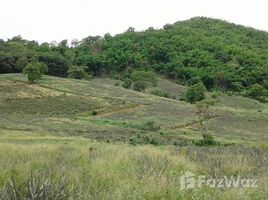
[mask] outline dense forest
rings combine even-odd
[[[268,84],[268,33],[243,26],[233,24],[220,20],[201,17],[197,17],[186,21],[181,21],[174,24],[167,24],[161,29],[157,30],[151,27],[142,32],[136,32],[134,28],[130,27],[126,32],[113,36],[106,34],[103,37],[99,36],[90,36],[85,38],[80,41],[74,40],[69,43],[66,39],[58,43],[45,43],[39,44],[35,41],[28,41],[19,36],[14,37],[6,41],[0,39],[0,73],[20,73],[31,60],[37,60],[47,66],[49,75],[67,77],[69,68],[73,66],[79,66],[92,76],[109,76],[120,79],[125,79],[132,72],[138,70],[153,71],[174,80],[181,84],[192,85],[202,81],[208,90],[217,90],[237,92],[243,94],[252,87],[257,91],[267,94]]]

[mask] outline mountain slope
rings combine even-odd
[[[154,95],[132,91],[118,86],[114,86],[117,81],[108,79],[95,79],[88,81],[51,77],[47,76],[36,85],[31,85],[27,83],[26,78],[20,75],[0,75],[0,110],[1,114],[0,125],[0,133],[25,132],[42,133],[56,135],[73,135],[86,137],[108,141],[112,140],[130,142],[134,140],[143,143],[151,142],[155,144],[181,144],[186,142],[190,144],[192,140],[196,140],[201,138],[201,129],[199,124],[195,106],[181,101],[160,97]],[[218,97],[219,101],[216,111],[216,117],[210,120],[209,127],[210,133],[220,141],[230,143],[254,144],[258,145],[268,140],[267,135],[268,131],[267,127],[268,115],[267,105],[248,98],[227,96],[223,95]],[[163,80],[163,84],[159,84],[158,88],[164,88],[168,86],[175,87],[174,83]],[[180,96],[180,91],[176,94]]]
[[[218,87],[235,91],[242,91],[247,87],[256,83],[260,84],[267,88],[268,68],[268,33],[228,23],[223,21],[206,18],[194,18],[188,21],[178,22],[173,25],[166,25],[164,29],[160,30],[155,30],[149,29],[144,32],[136,32],[130,31],[105,40],[102,48],[97,54],[97,56],[107,56],[105,61],[109,67],[116,71],[129,70],[137,68],[142,68],[153,69],[170,77],[175,78],[184,83],[192,84],[202,80],[207,87],[209,89]],[[85,57],[81,56],[77,60],[83,64],[90,66],[86,61]],[[85,40],[78,48],[82,49],[88,40]]]
[[[56,76],[67,76],[70,65],[79,65],[89,73],[98,76],[107,75],[121,79],[127,78],[130,73],[138,69],[149,70],[153,70],[160,74],[163,74],[185,85],[191,85],[196,83],[202,81],[209,90],[228,90],[259,99],[266,99],[257,97],[250,92],[257,86],[261,91],[262,96],[267,96],[268,82],[268,33],[250,28],[229,23],[225,21],[201,17],[197,17],[189,20],[178,22],[172,25],[165,25],[163,29],[156,30],[152,28],[142,32],[135,32],[135,29],[130,28],[124,33],[113,36],[107,34],[103,37],[99,36],[90,36],[80,41],[73,41],[71,47],[68,46],[68,42],[64,40],[58,44],[52,44],[44,43],[40,45],[33,41],[29,41],[25,40],[20,37],[15,37],[7,41],[0,41],[0,73],[22,72],[22,70],[33,57],[48,66],[48,74]]]

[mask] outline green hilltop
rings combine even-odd
[[[136,70],[145,70],[154,71],[167,77],[171,78],[184,85],[192,85],[198,82],[202,81],[208,90],[215,90],[230,91],[265,101],[268,85],[268,32],[261,31],[220,20],[201,17],[197,17],[189,20],[176,22],[175,24],[168,24],[162,29],[149,28],[142,32],[137,32],[131,27],[124,33],[113,36],[107,33],[104,37],[98,36],[88,36],[80,41],[76,40],[72,41],[70,45],[64,40],[57,44],[43,43],[39,45],[36,41],[27,41],[20,37],[15,37],[7,41],[0,41],[0,73],[5,73],[20,72],[33,58],[47,65],[49,75],[66,77],[69,67],[76,65],[81,67],[89,74],[95,76],[108,76],[120,79],[126,79],[130,73]],[[262,95],[251,95],[250,91],[256,87],[262,91]]]

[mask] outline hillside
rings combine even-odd
[[[241,199],[249,200],[254,199],[267,199],[267,173],[268,163],[267,154],[268,140],[267,136],[268,106],[255,100],[239,96],[218,95],[216,109],[216,116],[209,122],[209,133],[224,146],[200,147],[195,146],[192,142],[201,139],[201,132],[197,117],[195,105],[177,100],[156,96],[149,93],[156,89],[166,89],[171,95],[180,96],[187,88],[160,77],[158,87],[147,88],[146,93],[138,92],[126,89],[117,84],[118,80],[103,78],[97,78],[89,81],[45,76],[36,84],[29,84],[25,76],[18,74],[0,75],[0,198],[5,200],[15,196],[31,197],[35,193],[37,197],[44,193],[51,199],[61,198],[65,200],[113,199],[117,200],[134,199],[207,199],[228,199],[232,200]],[[210,178],[234,177],[238,175],[244,178],[253,178],[258,180],[258,188],[243,187],[217,188],[206,187],[183,190],[179,180],[181,175],[187,171]]]
[[[108,55],[108,59],[112,66],[120,70],[130,67],[136,68],[143,67],[152,68],[161,73],[165,74],[170,77],[175,78],[184,83],[191,84],[201,79],[207,87],[209,89],[218,87],[235,91],[239,91],[246,87],[255,83],[266,84],[268,69],[267,65],[268,33],[228,23],[223,21],[206,18],[194,18],[188,21],[178,22],[173,25],[166,25],[164,29],[158,30],[147,29],[147,31],[138,33],[130,30],[127,32],[108,39],[105,43],[105,48],[98,53]]]
[[[197,17],[189,20],[164,25],[163,29],[150,28],[138,33],[131,26],[126,32],[113,36],[89,36],[80,41],[74,40],[70,43],[66,40],[56,43],[39,43],[35,41],[29,41],[17,36],[6,41],[0,40],[0,200],[36,199],[41,200],[149,200],[228,199],[259,200],[268,199],[268,39],[268,33],[220,20],[201,17]],[[255,181],[256,185],[250,185],[249,181]],[[187,189],[193,182],[195,187]]]
[[[148,70],[152,70],[171,78],[184,85],[191,85],[196,83],[202,81],[208,90],[227,90],[258,99],[266,99],[267,95],[268,83],[268,33],[265,32],[219,20],[201,17],[197,17],[189,20],[165,25],[163,29],[156,30],[152,28],[142,32],[135,32],[135,29],[131,27],[124,33],[113,36],[107,34],[103,37],[99,36],[89,36],[80,41],[76,40],[72,41],[70,47],[65,39],[58,44],[52,44],[44,43],[39,45],[36,41],[27,41],[20,37],[15,37],[7,41],[0,41],[0,73],[7,73],[20,72],[32,58],[37,59],[48,66],[48,75],[67,77],[69,67],[73,65],[78,65],[84,69],[90,74],[96,76],[109,76],[124,79],[128,77],[131,72],[139,69]],[[256,84],[261,87],[262,93],[260,96],[251,95],[250,91]]]
[[[51,135],[79,136],[106,141],[123,141],[129,143],[139,143],[143,144],[152,143],[158,145],[171,144],[182,145],[191,144],[191,140],[198,140],[201,136],[201,128],[199,124],[195,105],[177,100],[151,95],[149,91],[155,88],[148,88],[148,93],[142,93],[126,89],[120,86],[115,86],[116,80],[99,78],[88,81],[51,77],[47,76],[36,85],[32,85],[28,84],[26,78],[19,74],[7,74],[0,76],[0,109],[1,113],[0,126],[0,132],[20,132],[24,133],[31,132],[43,133]],[[268,114],[267,105],[248,98],[233,96],[222,95],[217,97],[218,101],[215,117],[210,120],[209,129],[210,133],[223,143],[230,143],[264,145],[267,140],[268,126],[267,128]],[[161,78],[157,88],[171,88],[170,92],[180,96],[183,87]]]

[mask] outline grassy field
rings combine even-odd
[[[0,120],[0,131],[11,130],[16,130],[40,132],[52,135],[59,135],[80,136],[108,141],[120,141],[129,142],[129,140],[140,136],[148,138],[160,144],[167,144],[180,143],[182,140],[188,142],[201,137],[196,109],[194,105],[177,100],[157,96],[146,93],[142,93],[129,90],[113,85],[118,81],[107,79],[94,79],[91,81],[85,81],[50,77],[46,77],[37,85],[29,85],[21,74],[16,75],[0,75],[0,108],[2,116]],[[222,95],[218,97],[218,104],[215,118],[210,120],[209,130],[219,141],[254,144],[260,144],[260,140],[265,144],[268,139],[268,113],[267,104],[263,104],[251,99],[240,97]],[[181,86],[175,84],[166,80],[161,80],[157,88],[172,93],[173,96],[180,96],[185,89]],[[158,131],[145,130],[148,123],[153,123],[155,127],[161,127]],[[169,91],[165,89],[170,85]],[[155,89],[149,88],[148,92]]]
[[[268,167],[268,105],[244,97],[223,95],[217,96],[216,115],[209,123],[209,131],[217,141],[223,144],[233,143],[236,145],[224,147],[195,147],[192,142],[201,139],[201,129],[199,125],[195,106],[178,100],[186,88],[166,80],[161,79],[157,87],[149,89],[144,93],[128,90],[116,85],[118,81],[102,78],[87,81],[50,77],[46,76],[37,84],[31,86],[21,74],[5,74],[0,77],[0,188],[7,187],[0,195],[5,193],[8,188],[17,184],[17,190],[26,195],[31,175],[37,179],[33,182],[48,180],[58,186],[50,194],[58,194],[61,190],[65,193],[70,193],[70,199],[248,199],[267,199]],[[259,188],[198,188],[194,190],[180,190],[179,175],[185,171],[190,171],[196,174],[217,178],[225,175],[232,176],[254,177],[258,179]],[[156,90],[163,90],[170,94],[170,98],[159,97],[150,93]],[[66,187],[60,187],[64,176]],[[14,182],[7,181],[14,176]],[[57,199],[54,195],[51,199]]]
[[[146,145],[147,146],[132,146],[125,144],[109,144],[79,137],[61,137],[27,134],[19,135],[16,131],[6,135],[2,135],[0,143],[0,185],[4,185],[9,178],[13,175],[15,180],[18,185],[18,190],[23,194],[27,194],[25,188],[29,177],[33,174],[36,176],[35,183],[37,184],[40,177],[48,179],[56,185],[60,182],[63,177],[67,185],[63,192],[69,191],[75,199],[264,199],[268,198],[268,181],[267,171],[268,167],[267,152],[239,147],[216,147],[207,149],[194,147],[188,148],[183,147],[179,148],[174,146],[158,147]],[[179,179],[180,174],[185,171],[190,171],[197,174],[203,174],[215,178],[220,177],[224,174],[229,176],[239,174],[244,177],[253,177],[258,178],[258,188],[243,188],[239,189],[235,188],[199,188],[192,190],[180,190]],[[55,187],[56,192],[63,191]],[[73,188],[75,188],[75,194],[71,193]]]

